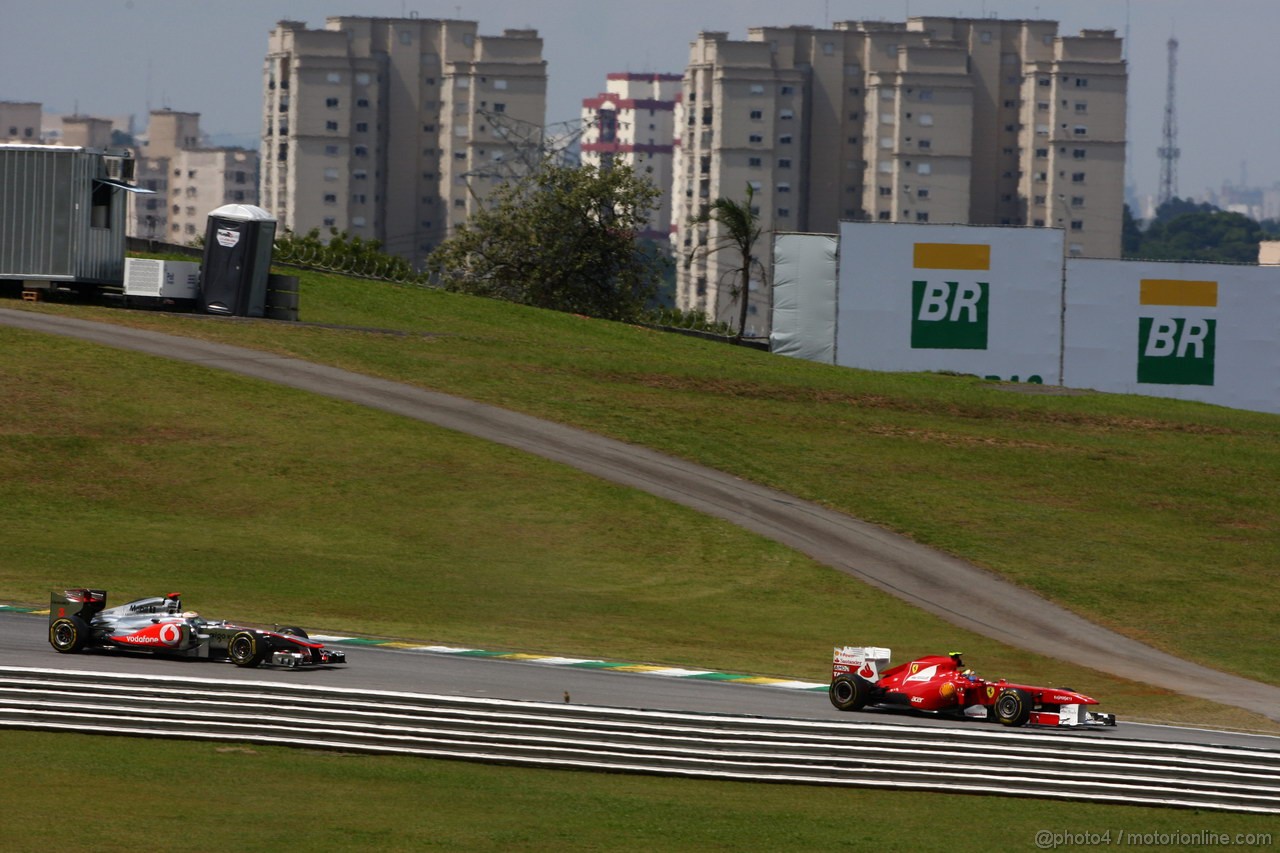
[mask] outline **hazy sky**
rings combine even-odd
[[[1228,182],[1264,186],[1280,182],[1280,114],[1272,86],[1280,77],[1280,0],[785,0],[469,0],[447,3],[393,0],[0,0],[0,100],[41,102],[47,112],[110,116],[134,114],[143,126],[149,109],[169,108],[200,113],[202,130],[211,134],[235,134],[249,145],[259,130],[263,63],[269,32],[279,19],[299,20],[319,29],[330,14],[476,19],[482,34],[496,34],[507,28],[535,27],[543,38],[549,76],[548,123],[577,118],[581,100],[602,91],[607,73],[618,71],[682,72],[699,30],[721,30],[743,40],[750,26],[803,24],[817,26],[840,20],[904,20],[910,14],[1059,20],[1061,33],[1074,34],[1083,28],[1111,28],[1128,37],[1130,180],[1141,194],[1157,190],[1169,37],[1178,38],[1179,195],[1191,196]]]

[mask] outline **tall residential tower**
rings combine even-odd
[[[769,235],[775,231],[835,232],[840,219],[1063,227],[1071,255],[1119,257],[1122,215],[1127,74],[1120,41],[1111,30],[1086,30],[1078,36],[1059,36],[1054,21],[916,17],[902,23],[842,22],[830,29],[753,27],[746,41],[730,40],[725,32],[703,32],[692,45],[679,116],[673,215],[676,249],[683,253],[717,239],[717,225],[690,225],[702,205],[720,196],[743,200],[750,185],[765,237],[756,255],[766,270],[771,266]],[[692,267],[678,266],[677,306],[728,322],[735,316],[731,252],[695,253]],[[755,282],[747,332],[768,334],[767,290]]]
[[[302,234],[317,228],[326,236],[331,228],[383,244],[384,250],[417,264],[474,210],[496,181],[494,165],[512,156],[514,145],[503,127],[488,116],[541,126],[545,115],[546,72],[541,40],[533,30],[507,30],[500,36],[480,36],[476,22],[414,18],[330,17],[322,30],[310,30],[302,23],[282,20],[271,34],[265,65],[261,206],[276,216],[282,229]]]

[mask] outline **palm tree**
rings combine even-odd
[[[749,303],[749,289],[750,277],[753,267],[759,268],[763,275],[763,267],[754,257],[753,250],[762,232],[757,215],[753,209],[754,188],[748,183],[745,203],[722,197],[703,207],[691,224],[695,225],[715,222],[721,226],[722,232],[717,239],[717,244],[704,248],[707,255],[725,248],[735,249],[739,262],[731,274],[739,280],[738,286],[732,290],[735,297],[740,299],[739,320],[734,342],[740,343],[745,332]],[[686,262],[686,266],[692,262],[692,252]]]

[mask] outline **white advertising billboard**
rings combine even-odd
[[[1059,229],[857,222],[842,222],[840,233],[836,364],[881,371],[953,371],[1012,381],[1060,384],[1063,235]]]
[[[831,364],[835,362],[837,271],[838,238],[834,235],[782,233],[774,237],[773,266],[773,312],[769,347],[773,353]]]
[[[1065,324],[1064,384],[1078,388],[1193,400],[1258,411],[1280,413],[1280,268],[1235,265],[1072,259],[1068,263]]]

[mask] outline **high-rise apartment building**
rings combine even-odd
[[[263,163],[260,204],[278,218],[280,229],[302,234],[316,228],[325,236],[331,228],[382,243],[384,250],[417,263],[466,219],[509,166],[521,141],[510,129],[514,124],[541,127],[545,118],[546,68],[537,31],[508,29],[500,36],[479,35],[476,22],[409,18],[330,17],[322,30],[310,30],[301,22],[281,21],[270,35],[264,77]]]
[[[608,74],[605,92],[582,101],[582,117],[585,129],[581,145],[581,163],[603,167],[613,163],[623,163],[631,167],[637,175],[651,182],[662,192],[643,237],[669,245],[671,214],[671,190],[673,178],[673,156],[675,135],[674,114],[683,79],[681,75],[619,72]]]
[[[0,143],[15,143],[40,144],[41,138],[42,103],[36,102],[0,101]]]
[[[673,215],[676,249],[685,253],[717,240],[718,225],[691,226],[701,206],[720,196],[743,201],[749,185],[765,236],[756,254],[766,271],[771,263],[771,231],[834,232],[840,219],[1063,227],[1069,254],[1118,258],[1123,207],[1126,71],[1119,40],[1111,30],[1087,30],[1074,37],[1058,36],[1055,21],[916,17],[904,23],[844,22],[830,28],[751,28],[746,41],[730,40],[725,32],[704,32],[693,42],[678,115]],[[736,322],[734,260],[729,252],[694,252],[691,267],[678,266],[677,305],[720,320]],[[766,335],[769,311],[763,282],[753,283],[748,333]]]
[[[208,213],[226,204],[258,204],[259,156],[257,151],[231,147],[208,147],[203,145],[198,113],[165,110],[151,111],[144,145],[137,149],[135,164],[135,184],[154,193],[131,195],[127,234],[132,236],[186,245],[205,234]]]

